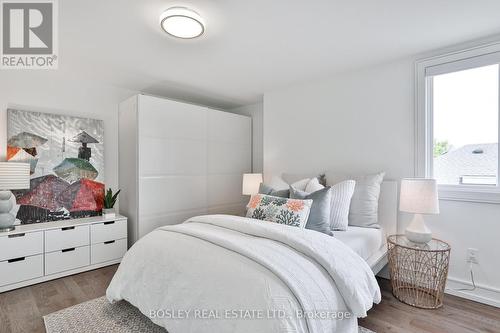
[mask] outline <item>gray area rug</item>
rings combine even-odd
[[[73,306],[44,316],[44,320],[47,333],[166,333],[165,329],[154,324],[135,307],[124,301],[113,304],[110,304],[104,296],[96,299]],[[359,333],[376,333],[360,326]]]

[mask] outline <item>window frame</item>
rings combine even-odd
[[[494,64],[500,64],[500,42],[496,42],[455,52],[440,55],[416,61],[415,66],[415,145],[415,176],[420,177],[432,177],[433,163],[433,146],[432,81],[432,76],[441,70],[445,73],[454,71],[448,69],[454,69],[458,70],[479,67]],[[458,201],[490,203],[500,204],[500,90],[499,92],[499,104],[498,143],[499,151],[498,158],[497,185],[458,185],[438,184],[439,199]],[[499,82],[500,80],[500,69],[499,71]]]

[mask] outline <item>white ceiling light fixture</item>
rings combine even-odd
[[[170,35],[179,38],[186,39],[190,39],[198,37],[204,33],[205,29],[204,21],[198,13],[185,7],[171,7],[162,13],[160,17],[160,24],[163,30]]]

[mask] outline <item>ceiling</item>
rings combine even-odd
[[[500,0],[420,0],[416,1],[388,0],[343,1],[327,0],[302,1],[296,0],[203,0],[196,1],[124,0],[59,0],[60,70],[76,73],[107,82],[115,86],[202,103],[221,108],[228,108],[256,102],[262,99],[263,93],[291,84],[329,75],[333,73],[385,62],[470,40],[500,33]],[[161,12],[172,5],[187,6],[199,12],[206,21],[206,35],[194,40],[176,40],[160,30],[158,19]]]

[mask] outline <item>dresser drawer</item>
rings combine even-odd
[[[89,228],[88,224],[83,226],[78,226],[55,229],[45,231],[45,252],[51,252],[69,248],[87,246],[90,244],[89,237]]]
[[[90,249],[88,245],[83,247],[65,249],[58,251],[45,254],[45,274],[49,275],[53,274],[86,266],[90,264]]]
[[[43,255],[39,255],[24,257],[14,258],[8,261],[4,261],[0,262],[0,286],[8,285],[14,283],[16,283],[36,278],[43,276]]]
[[[119,220],[117,221],[113,221],[101,223],[93,224],[91,226],[91,240],[92,244],[104,243],[106,241],[122,239],[127,237],[127,220]]]
[[[127,239],[119,239],[121,240],[108,241],[104,243],[95,244],[91,245],[91,264],[96,264],[108,261],[113,260],[119,259],[123,257],[127,250]]]
[[[23,233],[15,234],[7,236],[0,236],[0,261],[2,261],[21,257],[25,257],[44,253],[43,252],[43,232],[32,232],[28,233]]]

